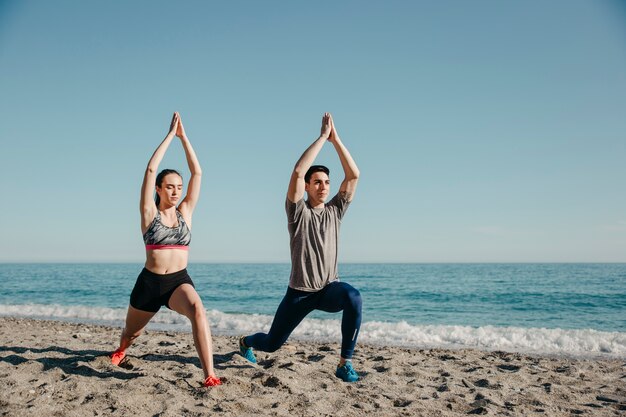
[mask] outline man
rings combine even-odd
[[[286,203],[289,230],[292,268],[287,292],[279,306],[268,334],[260,333],[240,338],[240,353],[251,362],[257,363],[252,348],[267,352],[273,352],[280,348],[303,319],[313,310],[332,312],[343,311],[341,356],[335,375],[347,383],[357,381],[359,377],[352,365],[351,361],[361,322],[361,297],[359,292],[349,284],[339,281],[337,266],[338,243],[340,223],[353,197],[357,186],[359,171],[354,161],[337,134],[332,117],[328,112],[323,117],[320,136],[303,154],[295,165],[289,184]],[[333,145],[340,159],[345,176],[338,193],[326,204],[330,188],[329,171],[325,166],[312,164],[327,140]],[[303,199],[305,191],[308,197],[307,202]]]

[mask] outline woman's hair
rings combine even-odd
[[[161,185],[165,176],[171,174],[175,174],[182,178],[182,176],[178,171],[171,169],[163,169],[157,176],[156,178],[155,185],[159,187],[161,187]],[[155,193],[155,203],[158,209],[160,202],[160,198],[158,194],[159,193]]]

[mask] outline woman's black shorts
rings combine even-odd
[[[130,299],[130,305],[137,309],[150,312],[158,312],[161,306],[165,306],[169,309],[169,300],[173,292],[181,285],[187,283],[195,287],[186,269],[173,273],[163,275],[154,273],[144,268],[139,275],[131,294]]]

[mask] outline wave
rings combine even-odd
[[[406,322],[389,322],[371,321],[362,323],[358,341],[368,344],[417,348],[447,348],[456,349],[471,348],[489,351],[499,350],[503,351],[534,354],[562,355],[578,357],[626,358],[626,333],[597,331],[592,329],[557,329],[485,326],[479,327],[444,325],[413,325]],[[122,327],[125,319],[126,308],[117,308],[28,304],[24,305],[0,305],[0,316],[6,316],[94,323]],[[253,314],[231,314],[211,309],[207,314],[213,334],[230,335],[248,334],[268,330],[272,320],[272,316]],[[318,342],[341,341],[340,320],[305,319],[292,334],[293,339]],[[190,331],[191,326],[185,317],[163,308],[151,321],[148,329]]]

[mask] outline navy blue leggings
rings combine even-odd
[[[359,291],[347,283],[336,281],[316,292],[307,292],[288,288],[286,293],[277,310],[272,324],[269,333],[257,333],[244,339],[245,345],[266,352],[274,352],[285,343],[292,332],[307,315],[314,310],[319,310],[336,313],[343,310],[343,315],[341,327],[342,337],[341,356],[346,359],[351,359],[353,354],[361,322],[361,309],[362,303]]]

